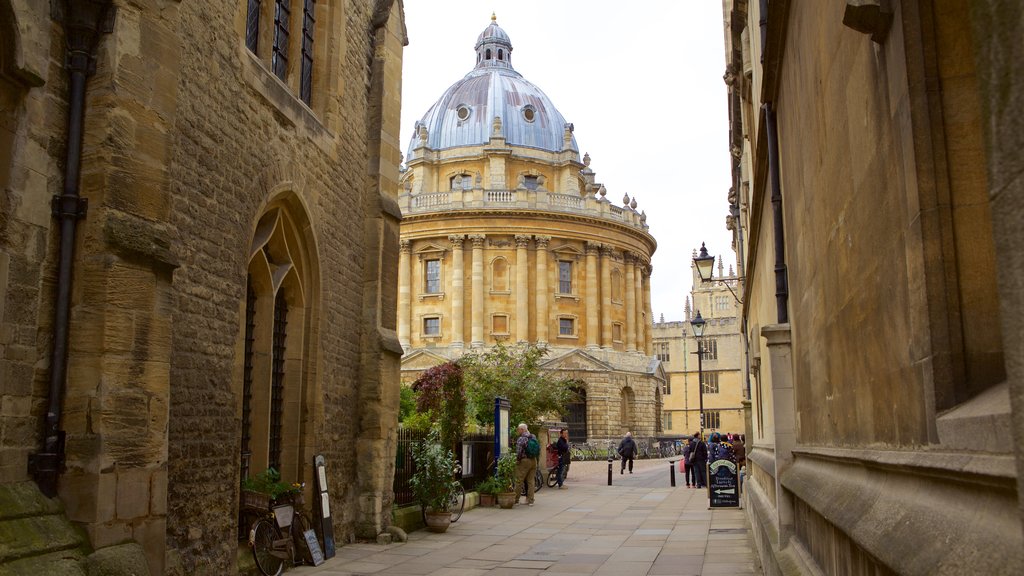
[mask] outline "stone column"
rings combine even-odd
[[[528,247],[530,239],[530,235],[515,235],[516,251],[516,339],[520,342],[527,342],[529,338],[529,298],[528,275]]]
[[[548,304],[550,297],[548,283],[549,272],[548,267],[547,249],[551,236],[535,236],[536,248],[536,306],[535,329],[538,344],[546,344],[548,339],[548,329],[550,322],[548,315]]]
[[[652,266],[648,264],[645,268],[643,278],[643,307],[645,316],[642,327],[644,353],[649,356],[653,354],[652,330],[653,316],[651,304],[650,281],[653,270]]]
[[[482,347],[484,343],[484,272],[483,251],[485,235],[469,235],[468,237],[472,242],[472,276],[471,329],[471,346],[475,348]]]
[[[638,256],[634,266],[634,282],[632,289],[634,294],[635,320],[635,333],[637,350],[641,352],[645,351],[645,339],[643,325],[643,291],[642,287],[643,269],[643,263]]]
[[[411,347],[410,331],[411,313],[411,288],[410,284],[411,272],[411,244],[409,240],[400,240],[398,276],[398,309],[397,328],[399,341],[404,350],[408,351]]]
[[[452,329],[451,344],[452,348],[462,348],[464,344],[464,261],[463,242],[466,235],[451,235],[447,237],[452,244],[452,282],[451,315]]]
[[[600,248],[601,260],[600,264],[601,270],[601,346],[609,350],[613,348],[612,339],[611,310],[612,305],[611,298],[611,257],[612,249],[611,245],[603,244]]]
[[[597,275],[597,256],[601,243],[586,242],[586,284],[585,288],[586,296],[586,337],[585,341],[587,349],[595,349],[599,347],[599,314],[598,293],[599,289]]]
[[[774,486],[776,497],[776,518],[780,549],[787,547],[789,537],[793,534],[794,520],[793,499],[789,492],[782,486],[781,479],[783,475],[793,463],[792,451],[795,446],[795,399],[792,368],[790,323],[767,325],[761,328],[761,335],[766,338],[770,363],[770,379],[774,428],[775,464]]]
[[[632,352],[637,350],[636,327],[635,268],[637,258],[634,253],[626,253],[624,258],[625,262],[625,284],[624,288],[626,315],[626,350]]]

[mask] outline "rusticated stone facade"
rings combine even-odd
[[[631,430],[639,439],[654,436],[660,428],[660,389],[665,375],[651,355],[650,258],[657,247],[635,198],[623,197],[621,207],[612,202],[605,187],[596,180],[589,155],[580,156],[572,129],[544,93],[512,68],[513,47],[507,33],[493,21],[476,40],[476,67],[447,91],[416,125],[409,145],[399,202],[403,214],[399,274],[398,336],[406,352],[402,365],[404,380],[412,380],[423,368],[499,343],[535,343],[549,348],[547,369],[576,371],[583,403],[570,409],[569,424],[573,440],[616,438]]]
[[[273,464],[287,481],[305,481],[311,497],[313,455],[326,456],[335,534],[341,544],[358,535],[373,537],[389,524],[400,351],[395,330],[398,241],[398,132],[404,28],[401,0],[208,2],[116,1],[111,30],[99,37],[94,74],[87,83],[80,193],[90,204],[78,227],[72,278],[69,359],[61,425],[66,434],[66,468],[57,485],[69,518],[85,528],[94,549],[131,539],[143,544],[152,574],[227,574],[235,571],[240,479]],[[27,456],[40,450],[41,419],[46,405],[59,229],[50,212],[51,198],[63,188],[69,97],[62,24],[48,1],[0,0],[0,457],[0,483],[27,481]],[[289,43],[273,29],[275,4],[290,8]]]

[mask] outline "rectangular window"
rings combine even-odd
[[[725,311],[729,310],[731,301],[730,303],[731,298],[727,296],[717,296],[716,299],[716,308],[719,310]]]
[[[426,317],[423,321],[423,336],[440,336],[440,329],[441,319],[438,317]]]
[[[662,390],[663,394],[668,395],[672,394],[671,393],[671,377],[669,376],[662,386]]]
[[[703,372],[702,375],[703,392],[706,394],[715,394],[719,393],[719,385],[718,372]]]
[[[704,337],[701,342],[701,351],[705,360],[717,360],[717,338],[710,338]]]
[[[256,54],[258,46],[259,24],[259,20],[261,5],[261,0],[248,0],[247,8],[246,27],[246,46],[252,53]]]
[[[568,261],[558,261],[558,271],[559,275],[558,282],[558,291],[562,294],[572,294],[572,263]]]
[[[704,428],[713,430],[721,427],[720,415],[720,411],[704,411],[704,417],[705,421],[704,424]]]
[[[655,342],[654,345],[654,351],[659,361],[666,362],[670,361],[669,342]]]
[[[667,431],[672,429],[672,412],[663,412],[663,430]]]
[[[559,318],[559,336],[575,336],[575,327],[573,318]]]
[[[274,37],[272,51],[272,68],[275,75],[282,80],[286,80],[288,65],[288,49],[290,14],[290,0],[275,0]]]
[[[311,105],[313,62],[313,50],[314,28],[315,20],[314,16],[315,0],[304,0],[301,56],[302,60],[301,64],[300,95],[301,100],[308,105]]]
[[[441,292],[440,260],[437,259],[425,260],[425,285],[424,292],[432,294],[436,294]]]

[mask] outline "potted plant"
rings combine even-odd
[[[477,485],[476,490],[478,492],[480,501],[479,504],[482,507],[490,507],[495,505],[496,501],[496,495],[501,489],[499,482],[493,477],[489,477]]]
[[[516,457],[514,452],[508,451],[498,459],[495,477],[499,490],[496,494],[498,505],[502,508],[507,509],[512,508],[516,499],[515,482],[515,474],[517,463]]]
[[[272,505],[288,503],[296,504],[300,503],[303,485],[298,483],[289,484],[281,481],[280,473],[272,467],[264,471],[246,478],[242,482],[242,506],[248,508],[256,508],[262,510],[269,510]]]
[[[456,460],[452,451],[442,446],[437,432],[433,429],[424,440],[413,445],[412,453],[415,470],[409,482],[413,493],[424,509],[427,528],[435,532],[445,532],[450,524],[451,515],[449,508],[456,491],[453,475],[456,464]]]

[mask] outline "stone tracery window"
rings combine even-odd
[[[242,354],[240,374],[242,381],[238,387],[243,475],[258,473],[269,467],[277,468],[286,482],[305,480],[302,446],[309,440],[304,436],[311,415],[305,409],[315,381],[314,342],[312,301],[315,293],[315,263],[310,260],[310,242],[301,230],[307,229],[304,214],[295,215],[285,201],[272,204],[260,219],[251,242],[246,293],[240,333]]]

